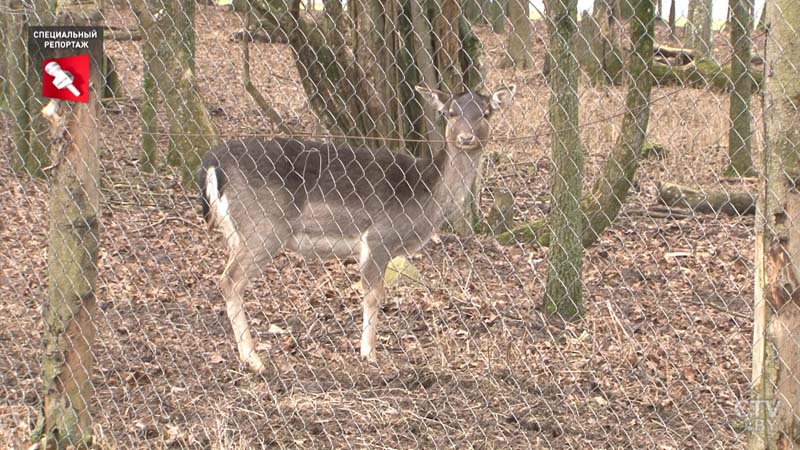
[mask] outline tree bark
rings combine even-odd
[[[665,182],[659,184],[658,190],[659,194],[659,200],[667,206],[683,208],[705,213],[722,213],[735,216],[751,215],[755,213],[756,200],[753,194],[746,192],[731,192],[723,190],[712,191],[697,187],[689,187]]]
[[[750,67],[752,45],[750,31],[753,27],[753,14],[754,4],[753,0],[730,0],[731,18],[730,22],[733,53],[731,64],[731,73],[733,89],[730,95],[730,103],[729,116],[731,123],[728,136],[728,143],[729,163],[723,174],[730,176],[750,177],[757,175],[752,160],[752,115],[750,107],[753,85]]]
[[[6,93],[6,88],[8,81],[9,70],[8,61],[9,46],[11,41],[11,15],[14,14],[11,9],[10,0],[0,0],[0,10],[8,11],[0,18],[0,109],[6,108],[8,104]]]
[[[550,124],[555,131],[551,150],[554,169],[551,180],[551,194],[552,202],[548,221],[552,233],[544,298],[545,310],[566,320],[576,319],[583,315],[581,273],[584,248],[581,242],[582,214],[580,203],[583,172],[583,156],[578,128],[579,119],[577,87],[578,68],[573,49],[573,40],[577,30],[577,0],[553,0],[550,5],[550,19],[554,27],[550,40],[550,48],[553,66],[549,78],[551,93],[549,109]]]
[[[613,223],[626,199],[638,166],[649,120],[649,101],[653,83],[649,69],[652,65],[654,26],[652,0],[639,0],[636,5],[634,18],[631,22],[631,39],[635,44],[628,60],[628,87],[626,97],[626,110],[622,123],[622,128],[614,149],[604,165],[601,176],[596,180],[589,194],[581,202],[583,221],[581,232],[583,246],[587,248],[595,243],[608,226]],[[498,236],[498,242],[507,245],[518,242],[550,246],[551,238],[546,221],[538,220],[520,226],[511,231]]]
[[[47,167],[51,164],[50,157],[50,125],[42,116],[42,109],[48,100],[42,96],[41,88],[43,80],[42,74],[43,58],[41,53],[24,51],[18,55],[27,55],[27,74],[24,81],[27,85],[28,95],[26,108],[28,116],[28,140],[29,150],[27,164],[27,172],[39,178],[44,176],[43,168]],[[47,26],[56,24],[54,4],[48,0],[32,0],[34,14],[28,14],[27,26]],[[27,40],[27,32],[24,32],[23,39]]]
[[[43,345],[42,370],[43,408],[31,440],[45,448],[89,448],[92,440],[92,421],[89,409],[93,392],[90,378],[94,363],[92,345],[95,336],[94,313],[96,309],[95,284],[97,269],[99,231],[99,181],[101,177],[98,158],[98,97],[101,89],[102,45],[98,39],[90,42],[90,80],[94,88],[90,91],[88,104],[51,100],[42,112],[51,125],[53,161],[50,183],[50,228],[48,246],[48,301],[43,307]],[[98,25],[100,14],[97,5],[75,4],[61,2],[58,9],[60,25]]]
[[[798,413],[800,409],[800,301],[800,195],[798,188],[800,177],[800,155],[797,145],[800,140],[800,110],[796,107],[800,92],[800,82],[796,69],[800,63],[800,46],[796,45],[797,31],[800,27],[800,11],[793,0],[773,0],[767,2],[769,19],[766,58],[768,77],[766,81],[765,104],[766,145],[764,155],[764,182],[759,198],[756,229],[756,280],[753,334],[753,368],[750,399],[750,450],[799,448],[800,432]]]
[[[414,40],[414,56],[420,75],[421,84],[427,87],[438,86],[436,68],[433,59],[433,45],[431,41],[432,25],[424,11],[421,0],[410,0],[410,11],[412,26],[412,33]],[[422,111],[421,122],[419,126],[420,134],[426,138],[428,142],[419,143],[414,153],[418,155],[423,155],[429,158],[444,147],[443,136],[437,115],[432,105],[428,102],[422,101]]]
[[[490,3],[489,8],[489,15],[492,28],[492,32],[500,34],[503,33],[505,29],[505,8],[502,1],[498,0],[495,0]]]
[[[163,62],[158,59],[158,48],[165,31],[158,28],[159,24],[149,12],[146,2],[142,0],[134,0],[131,5],[137,21],[137,30],[143,37],[140,46],[140,50],[143,64],[142,87],[143,92],[140,109],[140,116],[142,132],[140,157],[139,162],[142,171],[146,173],[156,172],[158,161],[158,120],[157,108],[159,100],[159,80],[163,80],[166,75]]]
[[[689,47],[695,49],[699,55],[706,56],[710,56],[712,52],[712,0],[691,0],[693,5],[691,17],[687,25],[689,32],[688,43],[689,41]]]
[[[194,26],[196,0],[162,0],[166,12],[158,21],[167,21],[167,32],[159,43],[158,54],[163,63],[165,70],[163,93],[165,102],[169,111],[169,144],[166,161],[172,166],[178,168],[184,185],[191,186],[195,184],[196,170],[199,166],[202,155],[219,142],[218,135],[196,86],[194,57],[196,36]]]
[[[163,98],[168,114],[169,134],[167,162],[178,169],[183,185],[190,186],[195,183],[196,170],[199,165],[201,156],[220,140],[196,86],[194,57],[195,47],[194,19],[196,2],[192,0],[157,0],[153,2],[137,2],[135,9],[143,32],[142,49],[145,71],[143,79],[145,91],[143,122],[142,160],[145,167],[155,164],[156,142],[153,137],[156,132],[155,107],[157,96]],[[150,84],[154,82],[155,88]]]
[[[9,110],[13,118],[11,126],[12,137],[15,148],[15,156],[13,162],[13,167],[16,171],[34,174],[40,164],[31,154],[29,137],[31,116],[28,109],[31,94],[30,87],[27,77],[27,54],[26,17],[23,13],[23,0],[10,0],[8,4],[13,13],[8,15],[7,19],[9,26],[9,50],[7,54],[8,80],[6,87],[6,94]]]
[[[630,22],[632,40],[634,47],[628,60],[626,106],[620,133],[614,148],[603,168],[602,175],[595,181],[590,194],[582,203],[583,214],[586,220],[582,235],[582,241],[585,248],[593,245],[606,228],[612,224],[626,200],[638,166],[645,140],[649,119],[649,103],[652,86],[652,77],[650,71],[652,64],[654,33],[654,13],[653,0],[638,0],[635,5],[634,16]]]
[[[670,31],[670,35],[672,39],[676,38],[675,32],[676,30],[676,0],[670,0],[670,5],[668,21],[668,26]]]
[[[584,17],[580,24],[580,35],[577,40],[576,48],[580,50],[577,54],[582,68],[592,82],[596,84],[621,84],[624,66],[622,55],[622,45],[620,41],[616,23],[612,13],[612,9],[607,0],[595,0],[591,17]]]
[[[521,70],[530,69],[534,67],[534,62],[529,50],[534,38],[533,28],[530,19],[530,5],[528,0],[508,0],[508,16],[510,20],[511,30],[507,38],[506,45],[506,54],[502,64],[505,67],[514,67]]]

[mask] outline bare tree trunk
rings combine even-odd
[[[628,86],[625,112],[619,137],[613,150],[603,167],[602,174],[594,184],[590,195],[582,202],[583,216],[586,220],[582,235],[582,241],[585,248],[593,245],[599,237],[614,221],[627,197],[637,169],[649,122],[649,103],[653,80],[650,71],[652,64],[654,29],[653,0],[638,0],[631,24],[631,37],[635,46],[628,60]]]
[[[9,50],[7,54],[8,80],[6,87],[6,94],[9,110],[13,118],[11,128],[15,149],[15,156],[13,160],[13,166],[16,171],[33,174],[37,169],[39,165],[30,152],[29,129],[31,118],[28,108],[30,97],[30,86],[27,79],[27,51],[26,20],[23,8],[23,0],[10,0],[8,4],[12,12],[7,17],[9,33]]]
[[[164,98],[169,111],[169,146],[167,154],[167,163],[178,168],[183,182],[186,186],[195,184],[196,170],[204,153],[218,143],[218,135],[200,95],[195,80],[195,65],[194,61],[195,39],[194,21],[196,4],[196,0],[163,0],[166,12],[163,19],[171,23],[159,49],[159,55],[163,60],[167,76],[164,77]]]
[[[534,39],[533,27],[530,21],[530,5],[528,0],[508,0],[508,16],[510,20],[511,30],[507,38],[506,53],[502,65],[506,67],[515,67],[522,70],[529,69],[534,67],[534,62],[530,52],[530,47]]]
[[[553,0],[550,4],[550,19],[553,25],[550,44],[553,66],[549,76],[549,84],[552,90],[549,109],[550,122],[555,132],[553,136],[552,155],[554,170],[551,176],[551,195],[552,201],[548,222],[552,230],[550,250],[548,257],[548,271],[544,299],[545,308],[548,313],[557,315],[566,320],[578,319],[583,313],[582,300],[581,269],[584,250],[580,237],[583,221],[580,203],[583,172],[583,156],[579,133],[578,88],[577,84],[578,68],[573,49],[573,40],[577,30],[577,0]]]
[[[162,33],[156,32],[154,20],[147,10],[146,5],[141,1],[136,1],[132,6],[137,18],[138,28],[143,38],[140,46],[143,64],[142,88],[143,92],[140,114],[142,131],[140,165],[142,172],[156,172],[158,157],[158,142],[156,138],[158,132],[157,119],[157,106],[159,97],[158,80],[164,77],[163,64],[157,60],[157,50]],[[161,76],[156,75],[157,70]]]
[[[489,9],[488,14],[490,18],[490,22],[494,33],[503,33],[505,28],[505,12],[504,1],[498,0],[493,0],[488,6]]]
[[[797,144],[800,140],[800,113],[796,106],[796,99],[800,97],[800,80],[797,76],[797,68],[800,63],[800,46],[796,45],[797,32],[800,28],[800,11],[793,0],[771,0],[767,2],[770,20],[766,54],[767,74],[765,100],[766,143],[764,155],[765,180],[759,198],[756,231],[756,280],[753,334],[753,368],[750,399],[750,450],[773,449],[796,449],[800,440],[798,412],[800,408],[800,292],[800,183],[800,155],[797,151]]]
[[[412,22],[412,34],[415,40],[414,45],[415,52],[414,56],[420,72],[421,84],[426,87],[437,86],[436,67],[433,60],[433,46],[431,42],[432,30],[432,25],[423,10],[423,3],[419,0],[410,0],[410,11]],[[422,102],[423,113],[420,126],[422,133],[429,142],[424,149],[417,148],[414,154],[423,155],[432,158],[435,151],[439,151],[444,145],[442,132],[438,123],[438,118],[430,102]]]
[[[146,72],[143,79],[145,94],[143,106],[142,123],[144,135],[142,142],[142,159],[145,168],[155,163],[157,142],[153,137],[157,131],[156,108],[157,97],[162,97],[168,112],[169,138],[167,161],[171,166],[178,168],[182,181],[186,185],[193,184],[201,156],[218,142],[218,135],[196,86],[194,57],[195,45],[194,21],[196,2],[192,0],[157,0],[138,3],[135,8],[143,32],[142,51]]]
[[[636,7],[634,20],[631,21],[631,41],[636,44],[628,58],[626,108],[619,137],[613,150],[603,167],[602,174],[595,182],[591,190],[581,202],[583,222],[581,231],[583,246],[587,248],[594,244],[599,237],[614,221],[627,197],[637,169],[649,121],[649,101],[653,83],[650,71],[652,64],[654,33],[652,0],[639,0]],[[518,242],[530,242],[545,246],[552,244],[547,222],[539,220],[522,225],[498,236],[498,241],[503,244]]]
[[[605,0],[595,0],[591,17],[584,17],[580,24],[580,35],[577,40],[577,54],[580,65],[591,81],[598,84],[621,83],[624,66],[622,55],[622,46],[618,32],[617,22],[613,17],[611,5]]]
[[[153,54],[148,54],[144,47],[142,48],[143,57],[143,67],[142,88],[143,92],[141,109],[140,113],[142,132],[140,164],[143,172],[150,173],[156,171],[158,159],[158,142],[156,136],[158,132],[157,118],[158,91],[156,78],[148,62],[152,58]]]
[[[42,112],[51,125],[52,147],[54,159],[50,181],[50,229],[48,245],[48,284],[49,300],[43,307],[43,346],[42,369],[43,409],[31,439],[43,448],[89,448],[92,440],[91,397],[94,391],[90,380],[94,363],[92,345],[95,336],[94,313],[96,309],[95,280],[97,274],[99,203],[98,118],[98,97],[102,89],[102,46],[99,39],[90,41],[91,74],[90,81],[94,87],[89,94],[89,102],[85,104],[51,100]],[[90,10],[85,3],[78,5],[63,2],[59,4],[59,25],[98,25],[99,9]]]
[[[26,106],[29,117],[28,128],[28,140],[29,150],[27,164],[27,172],[37,177],[45,176],[42,169],[51,165],[49,152],[50,148],[49,142],[50,128],[48,121],[43,118],[41,112],[48,99],[42,96],[41,88],[43,80],[42,71],[43,59],[41,53],[27,51],[18,55],[28,54],[26,82],[29,95]],[[55,24],[54,4],[48,0],[32,0],[34,14],[29,14],[27,26],[47,26]],[[27,40],[27,33],[22,37]]]
[[[729,176],[755,176],[756,172],[753,164],[751,148],[752,136],[752,114],[750,108],[753,86],[750,66],[752,42],[750,34],[753,27],[753,0],[730,0],[731,22],[731,41],[733,48],[733,55],[731,63],[731,72],[733,87],[730,97],[730,106],[729,115],[731,123],[728,138],[729,163],[724,173]]]
[[[0,10],[8,11],[0,18],[0,110],[6,108],[8,104],[6,93],[6,88],[9,74],[8,57],[9,47],[11,40],[11,16],[13,13],[10,6],[10,0],[0,0]]]
[[[670,5],[668,21],[668,25],[670,32],[670,36],[673,40],[676,39],[675,30],[676,32],[676,0],[670,0]]]
[[[394,48],[389,48],[395,44],[391,28],[397,19],[391,12],[396,0],[391,0],[387,3],[371,0],[353,0],[352,9],[355,36],[354,53],[357,66],[371,82],[360,84],[361,101],[368,103],[369,116],[360,115],[362,123],[361,130],[363,134],[374,138],[370,145],[384,145],[396,148],[402,143],[392,139],[385,141],[379,138],[397,138],[394,117],[392,113],[393,105],[397,98],[394,94],[392,82],[396,68],[392,57],[396,54]],[[326,39],[328,45],[332,45],[329,34]]]
[[[690,10],[692,11],[691,18],[687,25],[689,31],[688,46],[696,50],[699,55],[708,56],[712,54],[712,0],[691,0],[694,7]]]

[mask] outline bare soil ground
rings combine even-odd
[[[99,448],[407,448],[708,449],[744,447],[750,367],[753,219],[698,214],[682,220],[651,219],[646,210],[656,203],[655,187],[659,179],[725,189],[744,188],[719,176],[726,162],[727,98],[697,89],[656,88],[648,138],[669,148],[667,159],[645,161],[637,176],[637,187],[616,223],[586,255],[583,272],[587,318],[576,324],[560,325],[544,319],[539,309],[546,270],[546,250],[525,246],[501,247],[488,235],[461,240],[446,236],[412,259],[424,276],[421,284],[391,288],[382,310],[378,365],[364,364],[357,359],[360,307],[356,266],[343,262],[307,263],[290,254],[278,259],[248,293],[247,310],[270,373],[255,377],[239,365],[232,334],[216,284],[225,256],[218,237],[208,234],[199,216],[195,193],[183,190],[168,167],[159,175],[142,174],[137,166],[139,131],[136,109],[142,67],[136,42],[107,42],[107,52],[114,57],[129,96],[101,114],[103,212],[93,406]],[[0,315],[0,448],[21,448],[39,409],[40,306],[46,301],[47,185],[10,172],[11,141],[6,137],[0,159]],[[546,214],[549,173],[548,90],[541,72],[543,43],[532,46],[539,67],[528,72],[497,68],[504,51],[502,38],[481,29],[489,85],[515,82],[520,92],[514,107],[496,120],[495,137],[527,137],[489,145],[485,202],[493,188],[506,187],[516,194],[518,221]],[[199,8],[197,62],[202,93],[224,137],[274,132],[240,85],[240,50],[228,35],[240,26],[237,16],[209,7]],[[317,132],[286,46],[253,44],[253,77],[263,92],[296,131]],[[581,87],[582,133],[589,177],[597,173],[617,136],[625,89]],[[134,23],[128,11],[110,8],[107,23],[118,25]],[[717,51],[723,61],[728,50],[720,37]]]

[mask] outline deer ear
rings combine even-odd
[[[493,110],[498,110],[506,108],[512,103],[513,98],[516,91],[516,85],[510,85],[499,89],[492,93],[490,103]]]
[[[417,92],[421,94],[423,98],[435,108],[437,112],[443,112],[448,101],[450,97],[445,93],[435,89],[431,89],[421,86],[416,86],[415,88]]]

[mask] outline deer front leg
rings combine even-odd
[[[360,353],[362,358],[372,362],[378,359],[375,351],[379,309],[385,296],[384,273],[390,257],[383,250],[383,244],[379,241],[371,244],[368,239],[368,232],[362,236],[360,254],[360,262],[362,285],[366,293],[363,302],[363,323]]]
[[[230,260],[222,276],[221,286],[226,305],[227,314],[231,323],[241,361],[245,363],[256,373],[264,373],[266,369],[256,352],[243,306],[243,299],[242,294],[247,281],[243,271],[239,267],[234,260]]]
[[[377,328],[379,320],[378,316],[380,305],[384,298],[385,294],[385,289],[382,276],[377,280],[369,284],[369,289],[365,296],[363,303],[363,323],[361,345],[360,353],[362,358],[372,362],[377,360],[375,348],[376,344]]]

